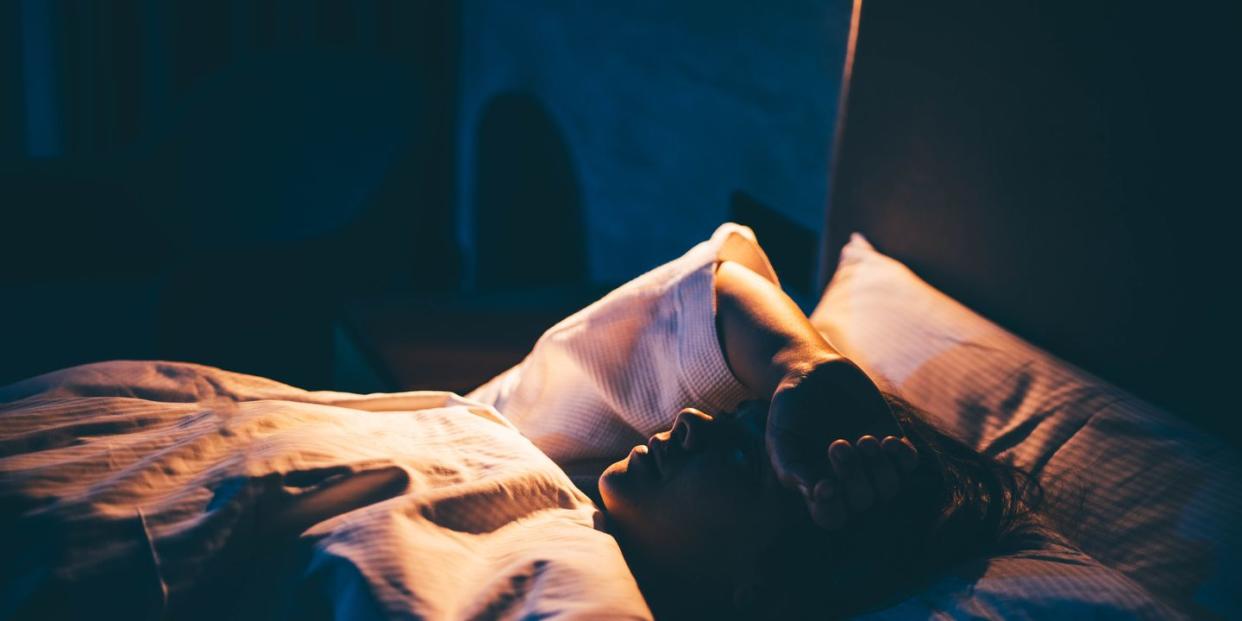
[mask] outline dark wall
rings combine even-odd
[[[827,188],[828,160],[853,1],[796,0],[771,3],[734,0],[671,2],[648,0],[617,2],[463,0],[461,4],[462,40],[462,84],[458,119],[459,239],[467,251],[466,278],[474,277],[472,251],[490,224],[474,211],[486,180],[475,177],[486,154],[476,152],[488,113],[496,98],[522,94],[541,106],[573,163],[574,187],[581,204],[588,278],[599,283],[620,282],[677,255],[733,214],[733,195],[742,191],[782,220],[818,234]],[[536,208],[537,204],[513,203],[513,209]]]
[[[19,156],[23,153],[24,131],[22,113],[22,89],[17,87],[21,78],[20,63],[21,55],[20,38],[11,36],[0,38],[0,84],[6,85],[0,91],[0,158],[6,159]],[[12,33],[18,30],[20,17],[17,3],[9,2],[0,7],[0,30]]]
[[[509,288],[539,286],[575,286],[587,281],[585,216],[575,163],[559,128],[537,100],[526,94],[512,93],[496,96],[482,113],[477,136],[473,211],[477,217],[475,257],[478,286],[482,288]]]
[[[1232,225],[1239,203],[1236,179],[1241,103],[1232,79],[1239,57],[1237,7],[1220,3],[1187,10],[1157,2],[956,1],[913,5],[896,1],[865,1],[829,219],[829,237],[835,250],[855,230],[970,307],[1054,353],[1206,427],[1242,437],[1228,404],[1238,340],[1232,310],[1236,233]]]
[[[451,3],[386,0],[297,2],[88,2],[6,3],[0,23],[5,49],[0,121],[5,142],[0,152],[0,352],[0,382],[76,363],[119,357],[159,357],[207,363],[305,385],[323,386],[330,368],[330,326],[342,299],[373,294],[450,288],[457,283],[457,258],[451,230],[456,13]]]
[[[0,308],[1,381],[85,361],[123,356],[194,360],[307,385],[322,385],[328,368],[329,327],[342,299],[434,289],[619,282],[676,255],[730,216],[813,239],[819,224],[851,2],[800,0],[777,9],[754,3],[624,3],[356,0],[218,2],[122,0],[111,2],[12,2],[0,11],[7,91],[0,108],[0,198],[6,225],[0,231],[0,293],[17,302]]]

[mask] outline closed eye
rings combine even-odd
[[[730,464],[751,479],[758,481],[763,475],[762,463],[759,458],[762,456],[757,456],[747,449],[739,447],[732,449],[729,453],[728,457]]]

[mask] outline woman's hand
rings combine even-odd
[[[825,529],[841,528],[851,516],[865,511],[877,503],[890,501],[899,491],[901,475],[910,473],[917,467],[918,455],[913,445],[902,436],[879,391],[861,370],[844,358],[824,360],[789,374],[773,393],[767,424],[766,446],[774,470],[781,483],[801,494],[814,521]]]
[[[899,437],[901,432],[879,390],[858,367],[835,351],[794,303],[776,285],[743,265],[725,261],[717,269],[716,287],[718,334],[729,367],[755,398],[771,401],[764,441],[774,470],[782,484],[801,493],[814,520],[824,528],[839,528],[848,517],[896,494],[901,473],[913,470],[918,457],[912,445]]]
[[[899,491],[901,475],[912,473],[918,465],[917,449],[906,439],[888,435],[879,441],[875,436],[864,435],[853,444],[843,439],[836,440],[827,447],[826,456],[831,465],[831,475],[820,479],[804,496],[809,511],[816,524],[828,530],[835,530],[844,526],[850,517],[866,511],[877,503],[885,503],[893,499]]]

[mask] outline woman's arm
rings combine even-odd
[[[877,387],[858,367],[841,355],[818,332],[793,301],[774,284],[741,264],[724,260],[717,268],[715,283],[717,334],[727,362],[736,377],[755,397],[771,401],[765,438],[772,466],[782,484],[801,493],[815,521],[828,529],[842,526],[848,514],[864,511],[877,499],[886,500],[896,495],[899,482],[898,470],[912,471],[918,459],[911,443],[899,437],[900,431]]]
[[[745,266],[731,261],[723,261],[717,266],[715,291],[717,312],[717,331],[726,360],[737,379],[749,389],[757,399],[770,399],[786,376],[810,371],[816,365],[842,360],[842,356],[829,344],[790,298],[774,284]]]

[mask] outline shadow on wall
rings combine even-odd
[[[393,288],[395,282],[410,282],[412,261],[405,250],[413,234],[417,192],[391,201],[384,193],[395,177],[416,177],[423,167],[416,157],[421,101],[400,67],[373,58],[334,53],[272,54],[222,71],[197,87],[156,153],[163,198],[178,208],[168,213],[169,225],[185,248],[168,267],[160,301],[158,337],[164,357],[193,360],[312,386],[324,385],[330,354],[330,325],[342,298]]]
[[[475,187],[475,244],[477,255],[477,284],[483,289],[574,286],[584,284],[587,277],[586,232],[580,186],[573,160],[563,133],[540,102],[530,95],[513,92],[497,95],[485,106],[476,133]]]

